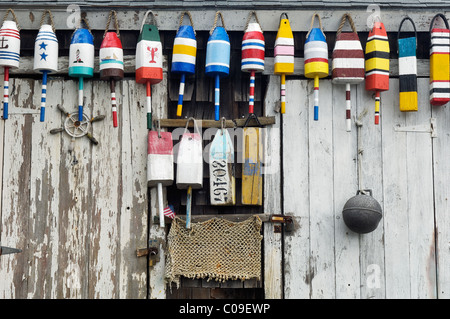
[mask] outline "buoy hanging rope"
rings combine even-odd
[[[55,32],[55,27],[52,13],[51,12],[49,9],[46,9],[43,13],[40,22],[40,26],[42,27],[43,23],[44,25],[45,18],[48,14],[48,24],[50,24],[52,28],[53,32]]]
[[[189,18],[190,24],[194,30],[194,35],[196,35],[195,29],[192,16],[190,12],[191,11],[184,11],[181,15],[179,23],[177,30],[177,33],[179,30],[183,23],[184,17],[186,14]]]
[[[351,27],[352,31],[356,34],[357,34],[357,31],[353,20],[350,14],[346,13],[342,16],[340,24],[337,31],[336,36],[337,36],[341,33],[346,21],[348,21]]]
[[[11,9],[8,9],[3,18],[2,23],[3,24],[6,20],[6,19],[8,16],[10,12],[16,24],[16,26],[19,32],[20,32],[21,29],[19,25],[17,17],[13,9],[9,8]]]
[[[109,29],[109,27],[112,19],[114,16],[114,26],[116,31],[117,37],[121,38],[120,37],[119,24],[118,25],[117,13],[115,10],[111,10],[108,16],[106,27],[103,37],[104,39]]]
[[[215,28],[217,27],[218,18],[219,14],[221,18],[221,23],[223,28],[226,30],[226,29],[223,16],[221,12],[219,11],[217,11],[215,15],[213,26],[210,31],[210,35],[212,35],[212,32],[213,34]]]

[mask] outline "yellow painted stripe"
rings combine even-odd
[[[291,29],[290,24],[288,19],[281,19],[280,24],[280,26],[278,30],[276,38],[282,37],[289,38],[293,38],[293,34]]]
[[[275,63],[274,72],[274,73],[278,74],[282,73],[289,74],[294,72],[294,64],[292,63]]]
[[[379,69],[389,71],[389,59],[377,58],[374,58],[366,60],[365,64],[365,68],[366,72],[370,71],[374,69]]]
[[[449,66],[450,64],[449,56],[445,54],[434,54],[430,56],[430,80],[441,80],[446,81],[450,80]]]
[[[196,47],[184,45],[174,45],[173,48],[173,54],[183,54],[192,56],[196,56]]]
[[[389,46],[389,42],[387,41],[373,40],[366,43],[366,51],[364,52],[369,53],[374,51],[389,52],[390,52]]]
[[[417,92],[401,92],[400,91],[399,102],[400,111],[405,112],[417,111],[418,109],[418,99]]]
[[[246,175],[244,166],[242,176],[242,190],[241,201],[243,205],[262,205],[262,187],[263,181],[261,172],[259,171],[254,174]],[[243,155],[243,165],[248,162],[253,163],[260,163],[262,156],[262,143],[260,133],[260,128],[244,128],[243,133],[244,150]]]
[[[309,63],[305,63],[305,77],[312,78],[313,78],[317,75],[320,79],[321,78],[328,76],[329,71],[329,67],[328,63],[322,62],[311,62]]]

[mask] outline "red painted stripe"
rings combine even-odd
[[[251,58],[255,58],[259,59],[264,60],[265,54],[264,50],[252,49],[246,49],[242,50],[242,59]]]
[[[244,33],[243,40],[252,40],[250,39],[263,40],[264,42],[264,37],[262,32],[256,31],[249,31]]]
[[[335,51],[334,49],[332,55],[333,59],[340,58],[360,58],[364,59],[364,52],[361,48],[361,50],[342,50],[336,49]]]
[[[351,110],[346,110],[346,119],[351,119]]]
[[[431,33],[436,32],[446,33],[450,33],[450,30],[448,29],[433,28],[431,31]]]
[[[312,58],[305,60],[304,63],[319,62],[321,62],[328,63],[328,59],[320,58]]]
[[[351,41],[351,40],[358,41],[359,43],[359,38],[357,34],[353,32],[342,32],[336,37],[336,41],[342,40]]]
[[[172,134],[169,132],[160,132],[161,136],[161,139],[158,135],[158,131],[149,131],[148,138],[148,154],[166,155],[170,155],[173,154],[173,147]]]
[[[346,91],[346,100],[350,100],[351,98],[351,92],[350,91]]]
[[[333,78],[348,77],[353,77],[364,78],[365,76],[365,70],[363,69],[358,69],[338,68],[334,68],[332,72],[332,76]]]

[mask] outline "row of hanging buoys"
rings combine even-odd
[[[103,37],[103,40],[99,52],[100,79],[110,81],[110,88],[112,111],[113,127],[118,127],[117,106],[117,101],[115,91],[115,82],[124,78],[124,73],[123,50],[122,46],[116,12],[112,10],[109,15]],[[114,23],[116,32],[108,31],[110,23],[114,16]]]
[[[341,22],[337,31],[335,46],[332,55],[332,83],[337,84],[345,84],[346,88],[346,129],[349,133],[351,130],[351,84],[358,84],[364,81],[365,72],[364,65],[364,53],[353,21],[350,15],[346,13],[342,17]],[[347,19],[352,29],[352,32],[341,32]]]
[[[186,10],[181,16],[178,29],[174,40],[172,60],[172,67],[171,69],[172,73],[179,74],[180,78],[179,95],[177,109],[177,116],[181,117],[182,113],[183,99],[186,79],[186,75],[190,75],[195,74],[195,68],[197,48],[196,34],[194,29],[192,17],[190,13]],[[182,25],[183,21],[184,15],[188,15],[190,21],[190,25]]]
[[[405,17],[401,22],[399,27],[397,40],[398,42],[399,77],[399,105],[400,111],[406,112],[417,111],[418,109],[417,80],[417,60],[416,56],[417,40],[417,34],[414,22],[411,18]],[[401,30],[403,23],[408,20],[410,21],[414,29],[414,37],[400,38]]]
[[[3,119],[8,119],[9,90],[9,69],[16,69],[19,67],[20,49],[20,28],[15,14],[12,9],[8,9],[3,19],[2,26],[0,30],[0,66],[3,66],[4,70],[4,84],[3,107]],[[11,13],[15,21],[6,20],[9,13]]]
[[[314,14],[311,21],[311,26],[309,31],[306,36],[304,51],[305,77],[314,79],[314,120],[317,121],[319,117],[319,79],[328,76],[329,67],[328,64],[328,48],[325,35],[323,31],[321,20],[319,14]],[[319,23],[319,28],[313,28],[314,20],[317,16]]]
[[[281,100],[281,113],[284,114],[286,102],[285,97],[286,92],[285,81],[285,76],[294,73],[294,43],[293,34],[290,25],[288,17],[286,13],[282,13],[280,17],[280,23],[275,42],[274,55],[274,73],[281,76],[280,82],[281,82],[280,98]]]
[[[217,122],[220,118],[220,79],[229,75],[230,65],[230,58],[231,50],[230,41],[226,30],[222,13],[219,11],[216,12],[213,26],[210,31],[210,35],[208,39],[206,53],[206,64],[205,73],[206,75],[214,78],[214,90],[215,94],[214,105],[215,107],[214,112],[215,116],[214,117]],[[220,14],[222,26],[217,26],[218,17]]]
[[[433,18],[430,24],[430,35],[431,39],[430,54],[430,103],[437,106],[444,105],[450,101],[450,75],[449,71],[450,65],[450,30],[448,22],[446,18],[443,14],[436,14]],[[438,17],[445,24],[438,27],[437,21]]]

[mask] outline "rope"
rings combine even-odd
[[[53,32],[55,32],[55,28],[53,18],[51,11],[47,9],[47,11],[46,9],[42,15],[40,22],[40,26],[42,26],[44,23],[45,17],[47,14],[48,12],[48,19],[52,28]]]
[[[313,13],[315,14],[313,15],[311,20],[310,29],[307,34],[306,37],[307,39],[313,27],[315,18],[317,16],[319,23],[319,27],[321,31],[325,38],[326,38],[326,37],[323,31],[321,18],[320,17],[317,13]]]
[[[16,16],[14,10],[10,8],[10,10],[9,8],[3,18],[2,23],[3,24],[6,20],[6,19],[10,12],[12,14],[13,18],[15,21],[18,31],[20,31],[20,29],[18,21]]]
[[[410,17],[406,16],[408,17],[406,17],[401,21],[398,32],[397,40],[401,38],[400,37],[401,28],[403,24],[406,20],[409,20],[411,23],[414,29],[415,36],[416,40],[416,45],[417,43],[417,33],[415,25],[413,21]]]
[[[443,21],[444,22],[447,29],[450,29],[449,26],[449,24],[445,16],[446,15],[444,15],[440,13],[439,13],[435,15],[431,21],[430,26],[430,30],[429,30],[431,34],[432,29],[434,25],[434,23],[436,19],[436,18],[440,17]]]
[[[183,22],[183,19],[185,15],[188,15],[190,22],[190,24],[194,30],[194,34],[196,35],[196,34],[193,21],[191,13],[188,11],[184,11],[186,12],[183,12],[180,19],[178,28],[177,29],[177,33]]]
[[[194,117],[191,117],[187,120],[184,133],[188,132],[189,131],[188,128],[189,122],[192,120],[194,124],[194,134],[196,129],[197,133],[201,135],[201,133],[197,125],[197,122]]]
[[[216,27],[218,19],[219,14],[220,15],[222,24],[222,26],[225,30],[226,29],[223,16],[221,12],[219,11],[217,11],[215,15],[213,27],[210,31],[210,35],[212,35],[213,32]]]
[[[257,23],[260,25],[260,24],[260,23],[255,11],[251,11],[248,16],[245,27],[245,30],[249,29],[248,28],[249,23],[252,16],[254,16]],[[262,30],[261,26],[260,26],[261,30],[262,32]]]
[[[340,24],[337,31],[337,35],[339,35],[341,33],[346,21],[348,20],[352,29],[352,30],[356,35],[357,33],[357,31],[354,22],[349,13],[346,13],[342,16]]]
[[[109,29],[110,23],[113,15],[114,17],[114,24],[116,31],[117,36],[120,37],[119,24],[118,26],[117,14],[115,10],[111,10],[109,14],[108,19],[106,24],[106,28],[104,33],[103,38],[105,37]]]
[[[357,126],[357,145],[358,167],[358,187],[359,191],[363,194],[367,194],[366,193],[363,189],[362,167],[362,155],[364,150],[362,146],[362,142],[361,129],[363,125],[362,123],[362,119],[367,113],[367,109],[365,109],[355,121],[355,125]]]
[[[145,13],[141,26],[141,30],[140,28],[141,32],[143,28],[146,20],[149,14],[151,14],[153,18],[154,25],[157,26],[156,19],[156,18],[152,11],[150,10]]]

